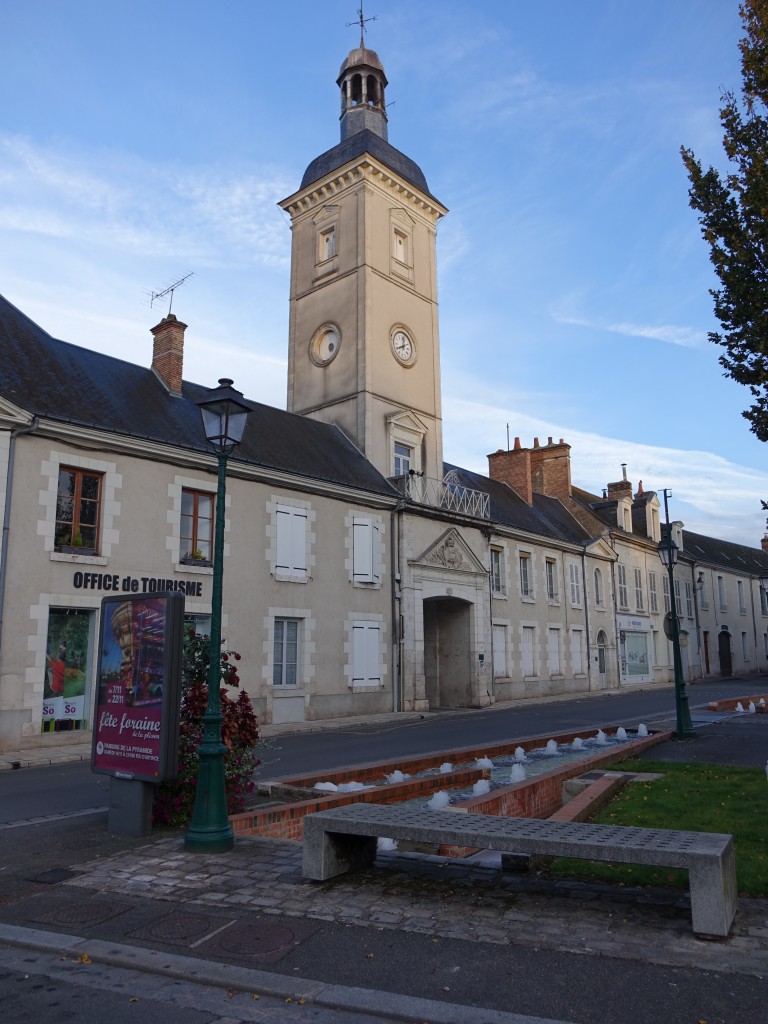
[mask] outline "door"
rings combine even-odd
[[[598,672],[599,688],[603,689],[607,687],[606,664],[606,652],[607,638],[605,633],[602,629],[598,634],[597,639],[598,663]]]
[[[723,677],[730,677],[732,674],[732,667],[731,648],[730,643],[731,639],[730,635],[726,630],[722,630],[718,636],[718,651],[720,668],[720,672]]]
[[[709,644],[709,631],[703,631],[703,648],[705,668],[705,674],[708,675],[711,673]]]

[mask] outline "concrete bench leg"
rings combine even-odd
[[[360,836],[326,832],[307,816],[304,823],[303,840],[303,876],[315,880],[325,880],[350,871],[358,870],[371,865],[375,861],[377,846],[377,837]]]
[[[722,938],[727,937],[737,909],[737,893],[734,850],[731,842],[719,862],[710,862],[697,866],[691,866],[689,870],[689,879],[693,932],[698,935]]]

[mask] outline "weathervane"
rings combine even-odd
[[[150,292],[150,307],[152,308],[155,300],[161,299],[170,294],[168,313],[169,316],[171,312],[174,291],[184,283],[189,277],[193,276],[194,272],[189,272],[180,279],[163,290],[159,292]]]
[[[364,32],[366,31],[365,26],[367,22],[377,20],[377,16],[372,16],[367,19],[364,18],[363,8],[363,4],[361,0],[361,4],[358,10],[358,20],[353,22],[346,23],[347,27],[359,24],[360,28],[360,49],[364,49]]]

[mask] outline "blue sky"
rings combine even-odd
[[[486,455],[519,435],[524,445],[553,436],[570,442],[574,484],[599,492],[627,463],[629,479],[649,489],[672,488],[671,513],[690,529],[758,546],[766,524],[758,499],[768,497],[765,451],[741,416],[749,392],[724,377],[706,332],[716,328],[708,289],[715,283],[688,192],[678,147],[687,144],[706,162],[724,165],[717,112],[722,88],[740,89],[738,0],[548,0],[421,0],[369,0],[367,44],[379,53],[388,75],[389,141],[421,164],[432,192],[451,210],[438,229],[438,252],[445,457],[450,461],[486,473]],[[129,0],[25,0],[0,12],[0,291],[54,336],[148,365],[151,355],[150,329],[168,309],[149,305],[149,294],[194,271],[174,299],[174,312],[188,324],[184,377],[211,385],[228,375],[251,399],[285,405],[290,241],[288,222],[275,203],[296,190],[307,163],[338,141],[337,70],[360,36],[353,26],[358,0],[296,1],[282,5],[252,0]]]

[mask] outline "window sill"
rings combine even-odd
[[[206,561],[192,560],[181,560],[175,566],[175,571],[182,573],[197,573],[203,575],[213,575],[213,569],[210,563]]]
[[[525,603],[534,604],[535,602],[535,597],[531,594],[521,594],[521,601]]]
[[[507,596],[506,592],[502,591],[492,591],[492,599],[506,600]]]
[[[107,565],[109,560],[104,556],[101,556],[94,553],[90,554],[60,551],[55,551],[50,553],[50,560],[61,562],[80,564]]]
[[[273,697],[277,697],[284,695],[294,697],[298,695],[304,695],[304,689],[302,684],[273,684],[271,686]]]
[[[306,584],[309,580],[309,576],[305,574],[301,575],[294,575],[276,571],[273,575],[274,580],[278,582],[284,582]]]
[[[349,688],[353,692],[371,692],[383,690],[383,682],[378,682],[376,683],[352,683]]]
[[[554,596],[547,596],[547,602],[549,606],[560,607],[561,603],[559,597]]]

